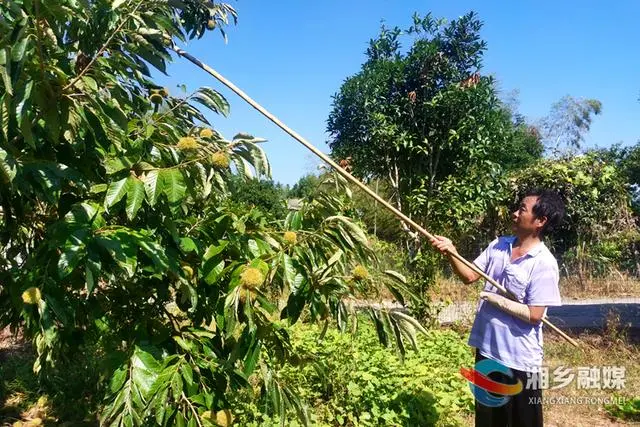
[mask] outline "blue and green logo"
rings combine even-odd
[[[474,369],[461,368],[460,372],[469,382],[470,388],[477,401],[486,406],[493,407],[497,407],[502,406],[508,402],[512,396],[518,394],[523,390],[523,385],[519,378],[515,384],[508,384],[500,383],[488,377],[492,372],[500,372],[513,379],[515,376],[512,370],[496,361],[489,359],[484,359],[476,363]]]

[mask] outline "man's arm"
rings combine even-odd
[[[511,300],[497,293],[483,291],[480,294],[481,299],[485,300],[501,309],[502,310],[528,323],[535,325],[539,324],[544,316],[546,306],[536,306],[524,304],[517,301]]]
[[[436,235],[434,239],[431,240],[431,244],[441,252],[446,255],[454,271],[462,280],[465,284],[469,284],[479,279],[480,275],[476,272],[451,255],[452,254],[457,254],[457,251],[451,240],[445,237]]]

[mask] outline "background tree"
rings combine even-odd
[[[636,216],[640,215],[640,141],[634,145],[623,147],[619,143],[607,149],[602,149],[598,151],[599,155],[606,161],[613,163],[618,167],[628,183],[634,209]]]
[[[595,99],[577,99],[571,96],[566,95],[553,105],[550,114],[542,120],[539,126],[542,130],[544,142],[547,149],[553,153],[562,153],[568,150],[579,150],[586,134],[589,130],[594,116],[600,114],[602,110],[602,106],[601,102]]]
[[[309,174],[302,177],[294,184],[289,193],[289,196],[293,198],[303,198],[308,197],[314,194],[320,184],[320,179],[317,175]]]
[[[491,219],[491,214],[485,217],[485,224],[498,225],[498,229],[491,230],[487,235],[497,235],[510,229],[510,210],[504,207],[514,207],[528,189],[537,187],[554,189],[562,195],[566,204],[566,215],[561,229],[547,242],[562,262],[566,274],[577,274],[583,284],[589,274],[606,276],[614,268],[623,269],[635,275],[637,266],[634,261],[637,241],[640,240],[631,207],[631,199],[625,174],[612,162],[603,157],[601,153],[594,151],[578,156],[562,159],[548,159],[538,164],[510,173],[501,210],[492,213],[500,212],[502,220],[497,222]]]
[[[229,180],[230,199],[235,203],[239,203],[249,208],[256,207],[275,219],[284,219],[287,213],[287,207],[286,203],[289,191],[282,184],[276,183],[269,179],[244,179],[240,177],[234,177]]]
[[[416,15],[412,26],[405,30],[383,28],[379,37],[370,41],[366,62],[357,74],[348,78],[334,98],[333,109],[327,121],[332,154],[336,159],[352,158],[353,173],[366,180],[385,179],[390,183],[393,203],[435,230],[460,233],[474,226],[471,220],[485,210],[498,193],[503,170],[524,166],[538,158],[542,151],[539,136],[523,123],[516,120],[498,98],[493,80],[479,74],[482,56],[487,46],[479,34],[482,24],[474,13],[470,13],[446,25],[428,15],[422,19]],[[409,37],[413,43],[405,53],[401,45],[401,37]]]

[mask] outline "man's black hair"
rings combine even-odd
[[[548,220],[546,222],[540,231],[540,236],[543,237],[553,232],[561,225],[565,212],[565,204],[561,196],[556,191],[536,188],[527,191],[524,197],[533,196],[538,198],[536,203],[533,208],[532,213],[538,218],[544,217]]]

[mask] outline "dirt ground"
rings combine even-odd
[[[626,371],[624,388],[618,391],[618,396],[627,399],[640,396],[640,337],[629,338],[619,331],[609,330],[599,334],[582,334],[575,337],[584,350],[578,351],[559,336],[549,332],[545,336],[545,364],[551,371],[560,366],[570,368],[575,372],[580,367],[624,366]],[[566,387],[555,390],[548,389],[543,391],[543,398],[556,402],[563,401],[568,403],[543,404],[545,427],[586,427],[639,426],[640,422],[628,422],[611,418],[605,411],[603,404],[597,402],[597,398],[613,397],[610,390],[578,389],[576,378]],[[469,426],[474,426],[474,416],[472,415],[465,420]],[[583,404],[577,403],[582,399]]]

